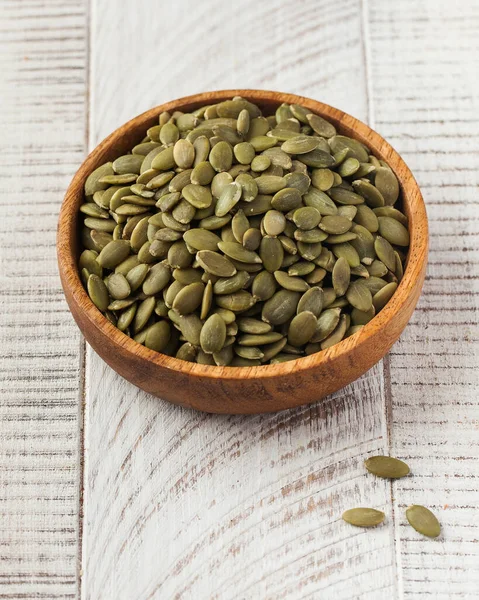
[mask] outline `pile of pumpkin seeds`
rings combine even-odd
[[[378,455],[368,458],[364,463],[367,470],[372,474],[378,477],[392,480],[402,478],[408,476],[410,472],[410,467],[404,462],[394,457]],[[427,508],[421,505],[411,505],[405,510],[406,517],[410,525],[419,533],[427,537],[434,538],[438,537],[441,532],[441,526],[436,516]],[[345,511],[342,515],[342,519],[349,524],[359,527],[374,527],[382,523],[385,518],[385,514],[381,511],[368,507],[357,507]]]
[[[189,112],[164,112],[131,152],[97,168],[85,181],[85,202],[79,207],[84,219],[81,235],[83,250],[78,264],[91,300],[116,327],[139,343],[164,354],[200,364],[227,366],[251,366],[284,362],[323,350],[356,333],[380,311],[393,295],[402,276],[409,240],[406,217],[396,205],[401,195],[397,178],[386,163],[374,157],[360,141],[338,134],[334,125],[299,105],[280,105],[274,115],[264,117],[257,105],[238,97]]]

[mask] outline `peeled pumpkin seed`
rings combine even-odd
[[[377,167],[375,173],[374,184],[384,198],[385,204],[390,206],[394,204],[398,198],[399,194],[399,185],[396,177],[392,171],[388,168],[382,167]]]
[[[360,281],[358,280],[351,283],[348,288],[346,292],[346,297],[349,303],[355,308],[363,312],[367,312],[371,308],[372,302],[372,296],[370,290]]]
[[[288,333],[288,343],[296,347],[301,346],[309,342],[315,333],[317,320],[313,313],[308,311],[302,311],[293,318],[289,326]]]
[[[84,224],[79,269],[90,296],[112,324],[149,348],[183,359],[209,365],[255,366],[261,364],[277,364],[327,348],[359,330],[391,299],[403,274],[409,240],[406,217],[395,205],[401,191],[396,177],[386,163],[375,158],[360,141],[337,133],[334,125],[300,105],[280,105],[274,115],[266,117],[248,100],[236,98],[188,112],[161,113],[158,125],[150,128],[143,140],[128,152],[92,172],[85,183],[85,202],[80,208]],[[201,330],[213,315],[225,325],[224,337],[205,350],[200,343]]]
[[[387,304],[394,294],[397,288],[397,283],[392,282],[385,285],[378,291],[373,295],[372,301],[377,314],[386,304]]]
[[[364,508],[360,507],[347,510],[342,515],[342,519],[349,524],[359,527],[374,527],[380,524],[384,521],[385,516],[383,512],[372,508]]]
[[[282,271],[275,271],[274,276],[279,285],[283,288],[291,291],[302,292],[309,290],[309,284],[300,277],[293,277],[289,275]]]
[[[130,295],[131,291],[130,286],[125,276],[119,273],[112,273],[106,281],[106,285],[109,293],[111,297],[117,300],[121,300],[126,298]]]
[[[262,319],[272,325],[281,325],[289,320],[294,314],[300,299],[300,294],[294,291],[283,289],[274,294],[270,299],[265,302],[262,312]]]
[[[350,284],[351,269],[347,260],[343,257],[339,257],[335,264],[333,268],[332,275],[332,281],[334,290],[337,296],[343,296],[346,292]]]
[[[374,456],[367,459],[364,463],[367,470],[371,473],[379,477],[393,479],[405,477],[409,474],[410,470],[408,465],[402,461],[393,457],[387,456]]]
[[[246,291],[242,290],[231,294],[221,295],[217,295],[216,301],[217,305],[221,308],[225,308],[234,312],[241,312],[246,310],[252,306],[255,301],[252,295]]]
[[[99,276],[91,273],[88,279],[87,288],[90,298],[95,305],[99,310],[104,311],[108,308],[109,303],[109,299],[108,290],[104,282]]]
[[[379,227],[379,232],[382,237],[392,244],[399,246],[409,246],[409,233],[405,226],[396,219],[389,217],[378,217]]]
[[[441,532],[441,526],[435,515],[430,510],[423,506],[419,505],[412,505],[406,509],[406,517],[410,525],[419,533],[428,537],[435,538],[439,536]]]

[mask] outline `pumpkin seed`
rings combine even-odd
[[[316,134],[317,133],[320,137],[330,138],[336,135],[336,130],[334,126],[330,123],[321,117],[317,115],[311,114],[307,114],[306,117],[309,124]]]
[[[216,296],[216,303],[220,308],[224,308],[230,310],[234,312],[241,312],[246,310],[252,306],[255,301],[252,295],[248,291],[242,290],[231,294],[221,295]]]
[[[312,343],[317,343],[326,339],[336,328],[339,322],[341,310],[338,308],[330,308],[332,309],[327,309],[322,312],[317,320],[315,332],[311,339]]]
[[[399,246],[409,246],[409,233],[405,226],[396,219],[389,217],[378,217],[379,227],[379,232],[382,237],[392,244]]]
[[[358,280],[351,283],[348,288],[346,293],[346,297],[349,303],[355,308],[363,312],[367,312],[371,307],[373,299],[370,291],[362,282]]]
[[[300,292],[304,292],[308,290],[309,286],[306,281],[299,277],[290,276],[282,271],[275,271],[274,276],[279,285],[285,289],[292,291]]]
[[[147,348],[160,352],[164,351],[170,340],[171,330],[169,323],[164,320],[154,324],[148,328],[145,339],[144,344]]]
[[[265,302],[262,311],[262,319],[266,322],[272,325],[281,325],[289,320],[295,314],[300,298],[300,293],[286,289],[282,289],[274,294],[270,299]]]
[[[87,288],[90,298],[95,305],[99,310],[104,311],[108,308],[109,303],[109,299],[108,290],[104,282],[99,276],[91,273],[88,279]]]
[[[114,273],[110,275],[106,281],[107,288],[111,297],[117,300],[121,300],[126,298],[130,295],[131,291],[130,286],[125,276],[119,273]]]
[[[308,311],[302,311],[293,318],[288,329],[288,343],[295,347],[304,345],[309,342],[315,333],[317,320],[314,314]]]
[[[374,527],[384,522],[385,514],[377,509],[360,507],[347,510],[342,515],[342,519],[349,524],[359,527]]]
[[[337,296],[341,296],[345,295],[350,283],[351,270],[348,262],[344,257],[340,257],[336,262],[333,269],[332,274],[332,281],[334,290]]]
[[[377,314],[386,304],[387,304],[394,294],[397,288],[397,283],[392,282],[385,285],[378,291],[373,295],[372,301]]]
[[[376,168],[374,182],[375,186],[384,198],[385,204],[390,206],[394,204],[398,198],[399,194],[399,185],[396,177],[392,171],[389,168],[381,167]]]
[[[406,516],[409,523],[416,531],[428,537],[435,538],[439,536],[441,532],[441,527],[439,522],[434,514],[430,510],[423,506],[419,505],[412,505],[406,509]]]
[[[364,464],[367,470],[378,477],[395,479],[404,477],[409,474],[410,470],[408,465],[402,461],[393,457],[387,456],[375,456],[367,459]]]

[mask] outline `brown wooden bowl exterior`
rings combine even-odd
[[[59,216],[57,246],[59,269],[64,292],[71,311],[86,339],[97,353],[119,374],[145,391],[183,406],[214,413],[248,414],[282,410],[318,400],[354,381],[383,357],[401,334],[412,314],[420,295],[425,276],[428,247],[428,227],[425,206],[418,186],[411,172],[397,152],[379,135],[362,122],[335,108],[308,98],[277,92],[253,90],[226,90],[199,94],[172,101],[152,109],[136,117],[115,131],[97,146],[77,171],[67,191]],[[404,209],[408,217],[411,239],[405,274],[394,296],[380,313],[357,333],[325,351],[282,364],[256,367],[217,367],[194,364],[157,353],[135,342],[112,325],[91,302],[80,280],[77,264],[79,253],[79,206],[82,202],[84,182],[89,173],[101,164],[122,155],[142,139],[147,128],[155,124],[161,112],[178,110],[189,111],[206,104],[211,104],[238,95],[257,103],[269,115],[281,103],[298,103],[333,122],[340,133],[357,138],[391,166],[400,182]]]

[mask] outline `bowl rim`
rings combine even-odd
[[[410,295],[427,259],[428,249],[428,231],[426,207],[416,180],[402,158],[385,139],[363,122],[340,110],[322,102],[298,95],[267,90],[245,89],[234,89],[201,93],[179,98],[159,105],[134,117],[108,135],[90,152],[72,178],[60,209],[57,232],[57,257],[63,288],[68,287],[73,299],[80,308],[91,325],[113,345],[160,367],[198,378],[230,380],[271,378],[313,369],[320,364],[324,366],[341,356],[360,349],[375,332],[397,316],[408,303]],[[359,331],[331,347],[316,353],[283,363],[246,367],[225,367],[192,363],[153,351],[138,343],[115,327],[97,308],[90,299],[81,281],[76,261],[76,250],[73,246],[73,231],[77,221],[71,218],[72,213],[78,212],[84,181],[99,159],[111,149],[125,131],[158,116],[160,112],[178,110],[187,105],[195,104],[200,106],[231,98],[238,95],[254,102],[279,104],[278,95],[282,102],[300,104],[329,119],[339,126],[340,133],[346,129],[371,142],[375,154],[381,154],[397,176],[403,196],[406,192],[404,181],[407,176],[407,194],[414,206],[414,211],[410,210],[409,201],[405,206],[409,221],[410,242],[404,275],[395,293],[382,310]],[[381,149],[379,153],[377,148],[379,142]]]

